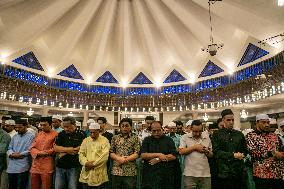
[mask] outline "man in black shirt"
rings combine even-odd
[[[97,119],[97,123],[101,124],[100,125],[101,130],[100,132],[102,136],[106,137],[109,141],[110,144],[113,136],[113,134],[106,131],[107,121],[105,117],[100,117]]]
[[[170,137],[164,135],[161,122],[155,121],[150,125],[152,135],[147,137],[143,140],[141,152],[141,158],[145,161],[143,165],[142,184],[142,189],[172,189],[176,188],[175,186],[175,182],[174,178],[172,174],[170,174],[174,172],[176,164],[175,162],[177,153],[175,145],[173,141]]]
[[[67,117],[63,119],[63,123],[64,131],[60,132],[56,140],[54,150],[58,153],[58,159],[56,163],[56,172],[55,185],[55,189],[66,189],[64,188],[73,189],[77,189],[78,187],[80,173],[81,169],[81,165],[80,165],[78,153],[80,146],[82,142],[85,137],[85,133],[81,130],[76,129],[76,120],[72,117]]]
[[[221,112],[222,120],[224,124],[224,128],[222,128],[215,132],[212,137],[213,152],[217,162],[218,170],[218,178],[219,184],[218,182],[219,189],[246,189],[246,180],[245,167],[243,159],[247,155],[247,150],[245,138],[243,134],[239,131],[233,129],[234,123],[234,115],[231,109],[226,109]]]

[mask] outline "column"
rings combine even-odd
[[[180,112],[176,111],[178,112],[163,112],[163,125],[166,125],[170,122],[181,116],[183,113],[184,115],[184,112]]]
[[[192,120],[197,120],[198,118],[198,112],[192,112]]]
[[[87,122],[89,118],[89,111],[85,110],[83,113],[83,123],[82,127],[87,127]]]
[[[238,130],[241,128],[241,123],[240,110],[238,109],[232,109],[232,110],[234,114],[234,128]]]
[[[48,107],[44,106],[41,112],[41,115],[44,117],[48,116],[48,111],[49,111]]]

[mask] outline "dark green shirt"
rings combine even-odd
[[[243,173],[244,175],[244,164],[243,160],[238,160],[234,158],[234,153],[240,152],[241,153],[247,154],[247,150],[245,138],[243,134],[239,131],[233,129],[229,129],[223,128],[214,133],[212,137],[213,152],[215,157],[216,157],[218,172],[218,177],[223,178],[231,178],[240,177]]]

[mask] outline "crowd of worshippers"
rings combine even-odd
[[[13,120],[3,116],[0,131],[0,169],[2,176],[0,182],[2,188],[8,189],[66,189],[86,189],[90,188],[101,189],[197,189],[284,189],[284,151],[283,147],[284,139],[284,121],[280,122],[276,133],[270,131],[270,119],[268,115],[262,114],[256,116],[256,129],[245,133],[234,128],[234,115],[230,109],[226,109],[221,112],[221,117],[216,124],[212,124],[205,130],[200,120],[189,121],[184,128],[182,122],[171,122],[165,128],[160,121],[155,121],[153,116],[147,116],[142,129],[133,130],[131,118],[123,118],[119,124],[119,132],[114,135],[106,130],[107,119],[100,116],[96,121],[92,119],[87,121],[88,128],[83,131],[76,127],[76,120],[72,117],[63,118],[58,115],[51,117],[40,117],[40,132],[37,133],[36,128],[31,127],[26,119],[19,119]]]

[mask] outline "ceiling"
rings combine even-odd
[[[216,56],[212,57],[200,49],[209,45],[210,27],[207,0],[47,0],[0,0],[0,60],[17,67],[21,66],[11,62],[16,58],[32,51],[45,71],[34,71],[48,76],[67,79],[56,74],[73,64],[84,79],[83,82],[96,84],[96,80],[107,70],[116,78],[120,85],[124,85],[132,81],[138,73],[142,72],[155,84],[160,85],[174,69],[183,75],[187,80],[180,83],[186,83],[226,74],[244,67],[237,67],[249,43],[258,45],[258,41],[284,32],[284,7],[277,7],[277,0],[224,0],[213,4],[211,9],[212,17],[214,43],[224,43],[223,49],[218,52]],[[225,71],[216,75],[198,79],[199,75],[209,60]],[[267,57],[272,56],[283,49],[283,44],[261,46],[270,53]],[[261,60],[257,60],[249,65]]]

